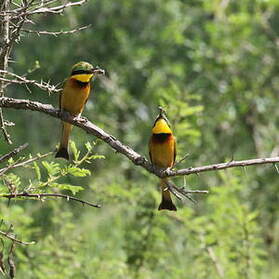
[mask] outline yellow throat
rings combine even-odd
[[[162,118],[161,118],[157,120],[152,130],[153,135],[154,134],[167,133],[172,133],[172,132],[166,121]]]
[[[78,75],[73,75],[70,77],[81,82],[90,82],[90,81],[93,76],[93,74],[76,74]]]

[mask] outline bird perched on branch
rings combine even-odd
[[[176,156],[176,140],[173,134],[168,120],[163,109],[159,107],[160,112],[155,121],[152,130],[152,135],[149,142],[149,153],[152,164],[157,167],[166,169],[172,167],[174,164]],[[162,200],[159,206],[158,210],[162,210],[164,209],[173,211],[177,210],[175,205],[173,204],[170,193],[167,183],[167,178],[160,179],[160,185],[162,193]]]
[[[60,96],[60,109],[62,113],[67,112],[74,116],[77,116],[81,114],[87,101],[90,94],[91,88],[91,81],[93,77],[102,74],[104,74],[104,70],[99,68],[95,68],[90,64],[86,62],[79,62],[72,67],[71,74],[64,82],[63,90]],[[63,127],[62,130],[62,134],[59,148],[57,152],[55,157],[60,157],[69,160],[68,144],[70,133],[72,129],[72,125],[66,122],[62,122]]]

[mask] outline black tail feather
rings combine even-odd
[[[69,154],[67,148],[61,147],[60,147],[55,156],[57,158],[63,158],[67,160],[69,160]]]
[[[162,201],[160,205],[159,206],[158,210],[164,210],[177,211],[177,209],[175,205],[173,204],[172,200],[162,199]]]

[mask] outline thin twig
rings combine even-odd
[[[34,241],[30,242],[25,242],[18,239],[14,237],[14,236],[7,232],[0,231],[0,235],[1,235],[19,244],[26,245],[31,245],[36,243]]]
[[[43,7],[36,9],[32,11],[27,12],[27,15],[41,14],[41,13],[45,14],[47,13],[56,14],[60,14],[67,8],[75,6],[80,6],[84,4],[88,0],[80,0],[82,1],[70,2],[66,3],[63,5],[52,7]]]
[[[46,197],[63,198],[69,200],[75,201],[84,204],[82,205],[86,205],[97,208],[101,208],[101,206],[97,204],[94,204],[90,202],[84,200],[71,196],[62,194],[54,193],[31,193],[24,192],[22,193],[16,193],[4,194],[0,194],[0,198],[8,198],[6,199],[18,198],[23,197],[40,199]]]
[[[28,143],[24,143],[26,144],[20,146],[16,148],[10,152],[6,154],[1,157],[0,158],[0,163],[9,159],[12,157],[13,157],[23,150],[28,147]]]
[[[58,0],[53,0],[55,1],[40,1],[40,3],[35,3],[32,6],[32,2],[36,1],[31,1],[28,5],[28,10],[26,10],[26,6],[22,6],[16,9],[11,10],[5,9],[4,11],[0,12],[0,16],[9,15],[10,15],[10,19],[16,19],[33,15],[40,14],[59,14],[63,13],[65,9],[71,7],[76,6],[80,6],[87,2],[87,0],[83,0],[74,2],[68,2],[62,5],[54,6],[50,6],[52,5],[56,2],[62,2]]]
[[[185,154],[177,163],[176,161],[173,167],[174,168],[180,164],[188,157],[189,157],[189,153]]]
[[[211,247],[206,246],[206,250],[210,258],[214,264],[215,267],[218,275],[219,275],[220,278],[224,278],[224,271],[214,252],[213,248]]]
[[[31,163],[35,161],[46,157],[50,155],[51,154],[53,154],[53,152],[49,152],[47,153],[46,153],[42,155],[40,155],[40,154],[35,157],[31,158],[21,162],[12,164],[4,168],[0,169],[0,176],[1,176],[9,170],[14,169],[20,167],[26,166],[26,165]]]
[[[220,278],[224,278],[224,270],[215,253],[212,247],[208,246],[205,240],[205,238],[203,234],[200,234],[199,238],[200,238],[202,245],[205,250],[208,254],[208,255],[215,267],[217,273]]]
[[[9,273],[9,275],[11,279],[15,278],[16,272],[16,266],[14,260],[14,251],[16,246],[15,243],[17,242],[13,241],[11,245],[8,257]]]
[[[54,32],[50,31],[42,31],[26,29],[23,29],[21,30],[27,33],[37,34],[38,36],[43,35],[51,35],[56,37],[57,36],[62,35],[71,34],[87,29],[91,27],[91,24],[88,25],[76,28],[71,30],[65,31],[58,31]]]
[[[167,188],[174,196],[180,200],[185,200],[185,198],[189,199],[191,202],[196,203],[196,201],[192,198],[191,194],[195,193],[196,194],[206,194],[209,192],[206,190],[185,190],[184,187],[178,187],[172,182],[168,180],[167,182],[166,180]]]
[[[60,110],[56,109],[52,105],[21,99],[16,99],[4,97],[0,97],[0,107],[38,111],[63,120],[81,128],[88,133],[97,137],[108,144],[112,148],[125,156],[135,164],[145,168],[148,172],[152,173],[161,178],[175,176],[181,176],[199,173],[209,171],[215,171],[229,168],[243,166],[241,167],[247,166],[265,164],[274,164],[279,162],[279,156],[271,158],[262,158],[239,161],[232,161],[224,163],[210,165],[193,168],[192,167],[178,170],[161,170],[156,168],[145,158],[128,146],[123,144],[113,136],[109,134],[83,117],[74,117],[69,114],[61,114]]]
[[[10,75],[11,76],[15,78],[16,79],[11,79],[0,77],[0,81],[5,82],[11,84],[11,83],[18,84],[25,84],[23,85],[31,84],[41,89],[49,92],[50,93],[57,93],[61,91],[61,89],[58,89],[56,85],[51,85],[50,82],[46,82],[42,80],[40,82],[35,80],[30,80],[23,76],[18,75],[8,71],[0,70],[0,74]]]
[[[7,131],[5,126],[5,122],[4,120],[2,108],[0,110],[0,127],[2,131],[4,137],[7,142],[7,143],[11,145],[12,143],[11,137],[10,135]],[[1,81],[1,77],[0,79]]]
[[[195,173],[197,174],[202,172],[211,171],[215,171],[236,167],[242,167],[255,165],[270,164],[274,164],[279,162],[279,156],[275,157],[269,158],[259,158],[246,160],[238,161],[232,161],[224,163],[215,164],[204,166],[193,168],[188,168],[182,169],[175,171],[170,170],[166,170],[166,176],[180,176],[187,175]]]

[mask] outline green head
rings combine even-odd
[[[92,75],[103,74],[106,72],[98,67],[96,67],[94,68],[91,64],[87,62],[82,61],[80,62],[79,62],[74,65],[73,66],[71,72],[71,76],[80,75]]]

